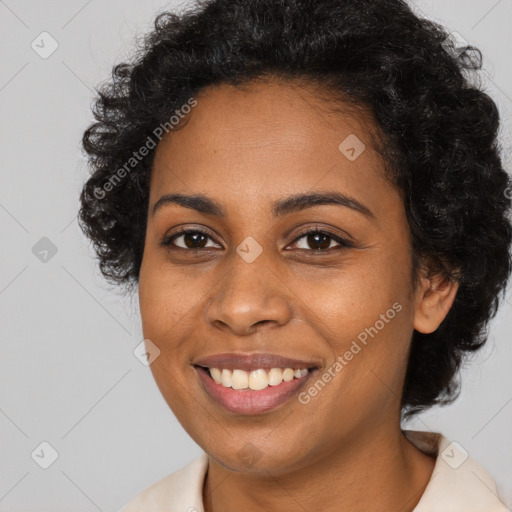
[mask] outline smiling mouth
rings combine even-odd
[[[235,368],[220,368],[195,365],[196,368],[203,372],[216,383],[225,388],[242,391],[260,391],[272,387],[276,387],[280,386],[284,383],[305,378],[318,367],[304,368],[260,368],[249,371]]]
[[[301,390],[305,388],[312,377],[319,371],[319,367],[297,369],[287,368],[271,368],[267,369],[261,368],[249,371],[240,370],[236,368],[223,368],[207,367],[195,364],[194,366],[204,391],[208,397],[225,411],[246,416],[269,413],[292,402],[292,398],[298,395]],[[220,382],[215,381],[219,379],[220,372]]]

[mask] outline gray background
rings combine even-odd
[[[0,360],[0,511],[114,511],[139,491],[201,454],[200,448],[189,438],[166,405],[147,368],[131,353],[142,339],[136,298],[122,297],[101,279],[90,247],[75,222],[80,188],[88,173],[79,147],[81,135],[92,119],[90,109],[94,86],[109,76],[113,65],[129,55],[136,38],[151,28],[156,11],[179,4],[154,0],[62,0],[56,1],[0,0],[0,34],[2,53],[0,70],[1,148],[0,219],[2,230],[0,290],[2,356]],[[463,394],[453,406],[428,412],[404,427],[413,429],[439,431],[460,444],[496,478],[504,502],[512,506],[512,378],[511,309],[509,293],[491,327],[489,344],[463,372]],[[509,60],[512,47],[512,0],[452,0],[448,2],[422,1],[415,4],[416,10],[444,24],[483,50],[485,58],[484,86],[499,105],[503,116],[502,145],[511,148],[512,92],[512,71]],[[60,455],[48,469],[41,469],[30,455],[44,440],[51,444]],[[45,60],[30,45],[44,30],[50,33],[60,46]],[[46,236],[58,252],[49,252],[44,263],[32,249],[49,246]]]

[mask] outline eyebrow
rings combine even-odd
[[[370,218],[375,219],[374,215],[369,208],[354,198],[350,197],[338,192],[328,191],[330,192],[318,192],[298,194],[281,199],[273,203],[272,210],[274,217],[281,217],[288,214],[304,210],[315,206],[324,205],[335,205],[350,208]],[[221,205],[207,196],[202,194],[189,195],[180,193],[173,194],[165,194],[155,203],[152,214],[154,215],[162,206],[169,204],[175,204],[187,208],[193,209],[204,214],[220,217],[226,217],[227,213]]]

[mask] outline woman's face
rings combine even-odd
[[[255,83],[243,91],[224,84],[200,93],[184,128],[164,136],[157,149],[152,173],[147,231],[139,284],[139,296],[144,336],[157,346],[161,353],[150,366],[159,389],[185,430],[213,459],[234,470],[258,472],[260,467],[279,473],[306,466],[354,440],[399,427],[400,399],[417,302],[412,289],[409,231],[401,196],[384,177],[383,162],[370,146],[369,125],[356,115],[330,114],[314,93],[280,84]],[[195,365],[207,357],[225,353],[278,355],[303,361],[299,367],[317,367],[305,377],[278,384],[280,373],[273,371],[274,385],[262,390],[224,388]],[[224,212],[224,216],[188,202],[188,206],[167,200],[153,212],[156,202],[166,194],[204,195]],[[294,196],[313,194],[336,194],[341,201],[295,201],[275,210],[274,205]],[[210,395],[211,386],[219,386],[226,401],[222,403]],[[225,362],[224,368],[251,368]],[[271,401],[284,393],[279,388],[289,390],[277,404]],[[268,367],[262,359],[252,369]],[[308,227],[321,233],[301,234]],[[192,230],[193,234],[179,234],[181,228]],[[168,246],[161,243],[176,234]]]

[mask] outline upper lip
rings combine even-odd
[[[200,358],[194,361],[194,366],[201,366],[211,368],[227,369],[232,368],[248,371],[259,369],[283,368],[304,369],[316,368],[320,366],[319,362],[317,361],[295,359],[269,353],[255,353],[251,354],[243,353],[224,353]]]

